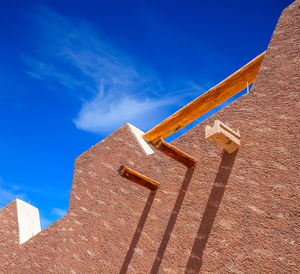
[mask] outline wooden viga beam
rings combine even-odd
[[[191,156],[183,152],[177,148],[161,139],[155,143],[155,147],[160,151],[177,161],[185,165],[189,168],[193,167],[196,164],[197,160]]]
[[[166,119],[143,135],[144,140],[154,145],[158,140],[163,139],[178,131],[198,118],[222,103],[234,95],[241,91],[254,82],[266,52],[264,52],[217,85],[212,88]]]
[[[155,181],[133,170],[123,165],[119,168],[119,170],[118,171],[121,176],[133,182],[149,189],[152,191],[153,191],[157,189],[159,184]]]

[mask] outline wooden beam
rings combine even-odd
[[[266,52],[264,52],[217,85],[179,110],[174,114],[144,134],[143,137],[146,141],[154,145],[159,139],[163,139],[178,131],[198,118],[222,103],[254,82]]]
[[[123,165],[119,168],[119,170],[118,171],[121,176],[131,181],[147,188],[153,191],[157,189],[159,184],[153,180],[131,169]]]
[[[183,152],[177,148],[161,139],[160,140],[156,142],[155,146],[158,150],[162,152],[168,156],[181,163],[185,165],[189,168],[195,165],[197,161],[196,159]]]

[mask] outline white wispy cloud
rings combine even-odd
[[[53,221],[49,219],[44,217],[40,217],[40,219],[41,229],[45,229],[46,228],[53,223]]]
[[[10,188],[5,187],[2,179],[0,177],[0,209],[4,207],[11,202],[17,198],[27,201],[28,200],[26,195],[24,193],[20,193],[17,186]]]
[[[4,207],[5,206],[12,201],[17,198],[17,195],[16,194],[9,191],[5,189],[0,186],[0,198],[1,196],[0,203],[0,208]]]
[[[61,217],[65,216],[67,214],[67,210],[58,208],[53,208],[52,210],[52,214],[56,216]]]
[[[129,57],[116,47],[102,34],[94,29],[89,23],[82,21],[77,21],[64,17],[45,7],[40,7],[36,14],[31,15],[39,34],[35,54],[23,54],[23,59],[27,66],[27,74],[34,78],[50,82],[57,82],[82,100],[82,107],[77,116],[73,121],[78,129],[99,133],[109,132],[119,127],[127,121],[145,129],[154,125],[165,115],[163,107],[181,104],[183,99],[195,90],[196,85],[183,85],[167,92],[155,70]],[[204,92],[198,87],[197,92]]]

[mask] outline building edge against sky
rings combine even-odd
[[[197,273],[201,270],[205,272],[296,272],[299,265],[296,242],[299,225],[297,214],[299,203],[297,188],[297,176],[299,157],[298,144],[295,140],[299,129],[299,69],[299,49],[300,1],[296,1],[284,11],[274,33],[260,71],[251,93],[245,95],[206,121],[210,126],[216,118],[239,131],[241,136],[241,145],[237,153],[230,155],[223,152],[214,142],[206,141],[204,123],[192,129],[172,143],[198,159],[195,170],[188,169],[158,152],[147,155],[129,125],[125,125],[78,157],[76,161],[69,211],[67,215],[20,246],[10,242],[6,233],[12,233],[6,227],[11,204],[0,211],[0,225],[2,231],[0,265],[5,270],[51,271],[60,272],[68,269],[71,273],[87,271],[118,272],[122,269],[140,272],[155,270]],[[117,171],[121,164],[125,164],[160,182],[160,187],[156,193],[152,193],[121,178]],[[36,216],[37,211],[30,207],[29,212]]]

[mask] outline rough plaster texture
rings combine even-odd
[[[17,216],[17,209],[16,200],[9,204],[0,211],[0,267],[0,271],[2,271],[2,261],[9,260],[12,269],[15,265],[13,261],[16,255],[16,251],[19,247],[19,234]]]
[[[158,151],[147,156],[129,125],[125,125],[76,159],[73,182],[68,214],[64,217],[20,246],[16,245],[18,238],[15,207],[15,201],[0,211],[1,232],[0,268],[3,273],[126,273],[184,273],[299,273],[299,251],[297,244],[299,229],[299,166],[299,144],[300,30],[300,1],[296,1],[284,11],[275,31],[256,81],[251,91],[200,125],[194,128],[173,142],[178,148],[198,159],[195,169],[188,169]],[[232,154],[223,151],[213,142],[205,141],[205,124],[212,124],[215,119],[219,119],[232,128],[239,130],[241,137],[241,145],[238,151]],[[119,176],[118,169],[122,163],[161,183],[159,189],[155,193],[136,185]]]

